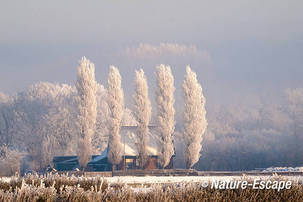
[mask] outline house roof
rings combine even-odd
[[[97,156],[90,161],[90,163],[93,163],[101,160],[105,158],[106,156],[107,158],[107,149],[108,151],[107,147],[102,153],[102,154]]]
[[[120,141],[122,145],[123,152],[123,156],[137,156],[138,154],[136,146],[136,143],[139,141],[136,136],[136,132],[137,126],[122,126],[120,132],[121,137]],[[149,126],[149,139],[147,148],[148,152],[148,155],[156,155],[158,154],[157,149],[157,137],[155,133],[156,133],[156,126]],[[92,159],[90,162],[95,162],[107,157],[107,153],[108,149],[107,147],[102,153],[102,154]]]
[[[123,154],[123,156],[137,156],[138,154],[136,146],[136,143],[139,141],[136,136],[136,132],[137,126],[122,126],[120,132],[121,137],[120,141],[122,146]],[[148,155],[158,155],[157,148],[158,136],[157,138],[156,131],[156,126],[149,126],[149,139],[147,148],[148,152]],[[101,160],[107,157],[107,153],[108,149],[107,147],[101,154],[102,155],[93,156],[92,160],[88,163],[93,163]],[[69,156],[71,157],[65,159],[61,159],[60,161],[68,163],[69,162],[77,161],[77,156]],[[59,161],[59,157],[55,157],[58,159]]]
[[[138,141],[140,141],[136,136],[136,132],[137,126],[122,126],[120,132],[121,137],[120,141],[122,146],[123,154],[123,155],[128,156],[137,156],[138,154],[136,145]],[[149,139],[147,148],[148,152],[148,155],[156,155],[158,154],[157,149],[157,137],[155,133],[156,133],[156,126],[149,126]],[[106,148],[101,155],[97,157],[92,160],[93,162],[96,158],[96,161],[101,160],[101,159],[106,157],[107,155],[107,148]]]
[[[121,142],[123,150],[123,155],[127,155],[134,156],[138,155],[136,144],[141,140],[136,137],[136,132],[137,126],[122,126],[121,129],[120,133],[121,135]],[[147,149],[148,153],[148,155],[156,155],[158,154],[157,150],[158,152],[157,146],[158,138],[156,135],[156,126],[149,126],[149,137]]]

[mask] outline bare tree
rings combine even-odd
[[[194,73],[188,65],[186,71],[185,79],[183,84],[184,96],[185,107],[184,118],[184,126],[183,133],[185,140],[186,145],[185,150],[185,155],[186,167],[190,168],[196,163],[197,163],[200,157],[200,152],[202,148],[201,141],[202,143],[202,136],[206,129],[207,125],[205,105],[205,99],[202,92],[202,86],[198,83],[195,71]]]
[[[158,132],[160,137],[159,148],[159,163],[162,168],[165,168],[169,163],[174,153],[173,137],[173,133],[175,128],[175,122],[174,117],[175,113],[174,104],[174,90],[175,92],[174,83],[174,79],[169,66],[161,65],[157,67],[156,75],[157,81],[156,101],[157,103],[157,116]]]
[[[142,69],[138,70],[140,71],[136,71],[136,76],[134,84],[135,92],[134,97],[133,95],[134,103],[134,115],[136,119],[137,123],[137,138],[138,140],[137,145],[137,149],[139,156],[139,166],[143,169],[148,160],[148,153],[147,149],[149,137],[149,130],[148,126],[150,121],[151,113],[151,105],[150,101],[148,97],[148,87],[146,78]]]
[[[92,137],[95,132],[95,128],[97,112],[96,92],[95,69],[94,64],[92,63],[84,57],[80,60],[80,64],[78,68],[78,72],[76,86],[78,94],[78,122],[80,131],[80,135],[78,155],[80,166],[84,169],[91,158],[92,152],[92,142],[91,144]]]
[[[109,161],[112,165],[116,165],[120,163],[122,159],[122,146],[120,142],[120,129],[123,116],[124,108],[124,99],[123,90],[121,87],[121,77],[119,71],[116,67],[110,65],[110,69],[108,77],[108,93],[107,102],[109,109],[109,125],[108,123],[109,133],[108,147],[107,156],[109,160]]]

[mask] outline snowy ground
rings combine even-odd
[[[207,181],[227,181],[244,180],[249,180],[253,181],[255,179],[269,180],[278,179],[288,180],[292,181],[296,183],[302,183],[303,181],[303,176],[285,176],[273,175],[269,175],[267,176],[161,176],[163,177],[153,176],[137,177],[133,176],[107,177],[103,179],[105,179],[110,183],[134,184],[143,185],[154,184],[159,184],[180,183],[195,183],[199,182],[199,183]]]
[[[146,176],[142,177],[134,176],[122,176],[108,177],[104,177],[105,180],[111,184],[113,183],[130,184],[159,184],[182,183],[193,183],[209,181],[217,180],[221,181],[246,180],[262,179],[264,180],[277,179],[277,178],[281,179],[290,180],[296,182],[302,183],[303,181],[303,176],[281,176],[277,175],[259,176],[247,176],[243,175],[245,176]],[[8,182],[13,178],[9,177],[2,177],[0,180],[4,182]],[[95,177],[86,177],[90,179]]]
[[[254,176],[248,176],[244,175],[242,176],[146,176],[142,177],[134,176],[122,176],[108,177],[104,177],[105,180],[111,184],[113,183],[130,184],[139,184],[137,185],[144,184],[159,184],[182,183],[195,183],[200,182],[211,181],[215,180],[222,181],[247,180],[262,179],[262,180],[281,179],[290,180],[294,182],[303,183],[303,176],[282,176],[276,175]],[[7,182],[8,182],[13,178],[9,177],[2,177],[1,176],[0,181]],[[90,179],[95,177],[86,177]]]
[[[270,167],[262,171],[265,172],[303,172],[303,167],[293,167],[295,168],[291,167]]]
[[[5,182],[10,182],[11,178],[12,177],[0,177],[0,181]]]
[[[108,177],[104,177],[110,184],[115,183],[119,183],[131,185],[148,185],[155,184],[186,183],[201,183],[207,181],[209,182],[214,180],[219,181],[227,181],[244,180],[249,180],[253,181],[255,179],[270,180],[277,179],[286,180],[290,180],[296,183],[303,183],[303,176],[299,175],[291,176],[279,176],[279,172],[303,172],[303,167],[298,167],[294,168],[288,167],[269,167],[261,172],[275,172],[278,174],[273,175],[269,173],[268,175],[260,176],[251,176],[253,175],[245,176],[247,175],[239,176],[146,176],[142,177],[134,176],[122,176]],[[8,182],[14,177],[0,177],[0,181]],[[87,177],[90,178],[95,178],[93,177]]]

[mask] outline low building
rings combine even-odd
[[[54,168],[58,171],[70,171],[79,169],[80,167],[77,156],[56,156],[53,160]],[[92,156],[92,160],[87,164],[86,171],[112,171],[112,166],[109,162],[107,156],[107,149],[100,155],[94,155]],[[137,156],[133,155],[124,155],[120,164],[116,166],[117,171],[118,170],[124,170],[139,169],[138,159]],[[148,162],[145,168],[145,169],[149,170],[150,169],[156,169],[160,168],[158,162],[158,156],[156,155],[150,155],[149,158]],[[173,167],[173,158],[172,158],[169,165],[165,167],[167,168],[165,169],[172,169]]]
[[[119,165],[115,166],[117,170],[122,170],[139,169],[138,156],[136,149],[136,139],[135,134],[136,126],[123,126],[121,129],[121,142],[123,149],[123,154],[121,162]],[[155,126],[149,126],[150,131],[149,142],[147,148],[149,159],[145,169],[158,169],[159,167],[158,161],[157,146],[157,137],[155,134]],[[107,158],[107,147],[100,155],[93,155],[91,160],[88,164],[86,168],[87,171],[112,171],[112,166],[109,162]],[[53,163],[56,170],[61,171],[68,171],[75,170],[80,168],[77,156],[57,156],[53,158]],[[169,164],[165,169],[169,169],[173,168],[173,156]]]

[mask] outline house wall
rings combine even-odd
[[[117,167],[118,170],[122,170],[126,169],[127,170],[132,169],[136,169],[136,156],[125,156],[125,158],[123,157],[120,163]],[[126,168],[123,167],[127,166],[126,167]]]
[[[158,168],[157,163],[157,157],[150,157],[148,162],[145,168],[145,170],[157,169]]]
[[[60,156],[58,157],[54,157],[54,167],[59,171],[69,171],[73,170],[77,167],[79,167],[77,156]],[[112,166],[108,161],[107,157],[97,161],[88,163],[86,170],[87,171],[110,171],[112,170]],[[127,170],[133,170],[138,169],[138,161],[136,156],[126,156],[125,158],[126,162],[124,164],[124,157],[121,161],[119,165],[115,166],[114,170],[124,170],[124,166],[126,171]],[[150,156],[148,163],[146,165],[144,170],[158,169],[159,168],[158,163],[158,156]],[[173,169],[173,158],[172,156],[170,163],[164,168],[167,169]]]
[[[124,170],[124,165],[127,165],[126,168],[126,170],[134,169],[138,169],[138,162],[136,166],[136,162],[138,159],[137,160],[136,156],[127,156],[125,157],[126,163],[124,164],[124,157],[121,162],[118,166],[117,169],[120,170]],[[158,156],[150,156],[150,157],[145,167],[145,170],[157,169],[159,168],[158,163]],[[164,168],[166,169],[173,169],[173,158],[171,158],[171,160],[169,164]],[[131,164],[133,165],[130,165]]]
[[[124,170],[124,166],[126,165],[126,170],[137,169],[138,169],[138,162],[137,164],[135,163],[139,160],[135,157],[137,156],[126,156],[125,159],[126,163],[124,163],[124,157],[118,166],[117,167],[118,170]],[[156,169],[158,168],[157,163],[157,156],[151,156],[149,159],[145,168],[145,170]]]

